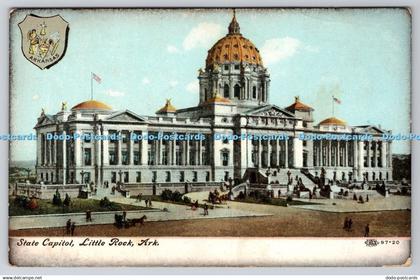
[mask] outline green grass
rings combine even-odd
[[[69,207],[63,206],[59,206],[53,205],[52,200],[44,200],[38,199],[38,208],[32,210],[23,207],[16,203],[15,202],[13,197],[9,197],[9,216],[35,215],[46,214],[74,213],[83,213],[89,210],[93,212],[113,211],[132,210],[136,210],[151,209],[139,206],[128,205],[112,202],[110,206],[105,208],[100,206],[99,200],[87,199],[79,199],[75,198],[71,200],[71,204]]]
[[[295,200],[287,201],[286,199],[278,198],[274,198],[268,201],[267,200],[257,199],[247,196],[249,197],[247,197],[243,199],[235,199],[235,201],[239,202],[252,203],[263,204],[280,206],[285,207],[286,207],[288,203],[289,206],[298,205],[309,205],[318,204],[320,203],[305,202],[297,200]]]
[[[164,200],[160,197],[162,196],[156,195],[143,195],[141,199],[141,203],[144,204],[146,199],[152,199],[152,206],[154,201],[169,203],[178,205],[182,205],[191,206],[194,201],[190,202],[192,203],[187,203],[183,201],[180,201]],[[214,207],[211,203],[207,203],[209,209],[218,208],[220,208],[220,206],[214,205]],[[204,208],[204,204],[199,203],[199,208]],[[130,198],[135,199],[137,199],[137,196],[130,196]]]

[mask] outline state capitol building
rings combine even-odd
[[[218,182],[232,180],[235,184],[249,180],[252,184],[259,177],[265,177],[269,169],[273,183],[287,184],[287,173],[294,175],[306,172],[318,177],[322,169],[326,177],[333,180],[362,181],[392,180],[392,157],[391,142],[381,141],[381,135],[390,132],[371,125],[351,126],[344,121],[333,116],[318,123],[314,122],[313,115],[314,109],[295,96],[293,103],[285,107],[270,104],[270,95],[279,93],[270,91],[270,75],[261,58],[258,48],[248,39],[242,36],[240,27],[234,14],[226,35],[215,43],[208,52],[204,68],[199,70],[199,98],[197,106],[177,110],[168,99],[165,105],[157,111],[155,116],[144,116],[139,112],[113,110],[110,106],[95,100],[89,100],[76,105],[69,110],[64,105],[61,111],[53,115],[42,112],[35,126],[37,137],[37,160],[36,165],[37,181],[47,184],[66,184],[87,183],[101,186],[119,183],[184,182]],[[302,134],[346,134],[354,136],[366,134],[372,135],[371,141],[341,141],[324,139],[312,141],[303,140],[298,137]],[[103,136],[118,135],[108,141],[93,141],[89,138],[64,141],[47,139],[48,134],[60,135],[89,134]],[[214,135],[286,135],[285,139],[276,138],[268,139],[214,139]],[[174,135],[202,135],[196,139],[170,139],[163,137],[149,138],[131,137],[135,135]]]

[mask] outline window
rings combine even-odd
[[[112,143],[116,143],[118,139],[117,135],[118,137],[118,135],[116,131],[111,130],[109,131],[110,141]]]
[[[123,143],[127,143],[128,141],[128,132],[123,132],[121,133],[122,141]]]
[[[91,141],[91,136],[93,135],[89,134],[84,134],[83,137],[84,142],[86,143],[90,143]]]
[[[239,65],[236,65],[234,66],[235,70],[239,70],[240,66],[239,68]]]
[[[179,178],[180,182],[184,182],[185,180],[185,172],[184,171],[180,171],[180,180]]]
[[[155,155],[150,149],[148,152],[148,165],[155,165]]]
[[[227,84],[224,85],[223,94],[224,92],[223,96],[226,98],[229,98],[229,85]]]
[[[224,70],[229,70],[229,65],[224,65]],[[226,57],[225,56],[225,58],[226,58]]]
[[[229,162],[229,151],[225,151],[227,150],[223,151],[222,150],[221,157],[222,165],[224,166],[228,166]]]
[[[256,99],[257,97],[257,89],[255,85],[254,87],[253,85],[252,94],[253,99]]]
[[[50,174],[46,173],[46,181],[48,181],[49,175]]]
[[[240,97],[240,87],[239,85],[235,85],[234,88],[234,97],[239,99]]]
[[[140,163],[140,155],[139,151],[134,151],[133,154],[133,161],[134,165],[139,165]]]
[[[116,183],[116,172],[111,172],[111,183]]]
[[[153,171],[152,174],[152,182],[156,182],[157,178],[157,171]]]
[[[162,152],[162,165],[167,165],[169,164],[168,157],[168,151],[169,149],[165,146],[164,145],[164,150]]]
[[[128,183],[129,181],[129,172],[124,172],[124,183]]]
[[[207,182],[210,181],[210,173],[208,170],[206,173],[206,180]]]
[[[208,98],[208,93],[207,95],[208,91],[207,93],[207,88],[205,88],[204,91],[204,99],[207,100]]]
[[[136,172],[136,182],[140,183],[141,181],[141,172]]]
[[[122,152],[121,150],[121,154],[122,158],[121,163],[124,165],[128,165],[129,162],[128,157],[128,152],[127,150],[123,150]]]
[[[197,182],[198,178],[198,174],[197,171],[193,171],[193,182]]]
[[[116,155],[115,151],[111,150],[110,152],[109,150],[109,164],[112,165],[116,165],[117,163],[116,159]]]
[[[166,176],[165,181],[167,182],[171,182],[171,175],[170,171],[166,171]]]
[[[85,148],[84,151],[84,164],[86,165],[90,165],[92,164],[91,153],[91,148]]]

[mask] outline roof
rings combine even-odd
[[[167,113],[175,113],[177,111],[175,107],[171,104],[171,100],[169,99],[167,99],[165,105],[156,112],[156,114]]]
[[[235,62],[246,62],[251,64],[262,65],[262,60],[259,51],[251,41],[243,36],[239,31],[240,31],[239,23],[236,20],[236,15],[234,15],[228,29],[229,31],[227,35],[216,42],[213,46],[208,52],[206,63],[206,67],[211,67],[214,65],[219,65],[224,63]]]
[[[89,100],[78,104],[71,108],[73,109],[70,110],[112,110],[112,108],[106,104],[102,102],[95,100]]]
[[[295,102],[289,106],[285,108],[287,110],[292,112],[297,111],[313,111],[313,108],[301,102],[298,96],[295,97]]]
[[[333,117],[329,117],[331,118],[328,118],[320,122],[319,125],[333,125],[342,126],[346,126],[346,122],[337,118]]]
[[[228,99],[223,97],[218,94],[215,94],[214,96],[209,99],[205,100],[203,103],[203,104],[207,104],[220,103],[230,104],[232,102]]]

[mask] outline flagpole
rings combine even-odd
[[[93,74],[91,71],[91,100],[93,100],[93,79],[92,78]]]
[[[334,96],[332,96],[332,115],[334,118],[334,104],[335,100],[334,102]]]

